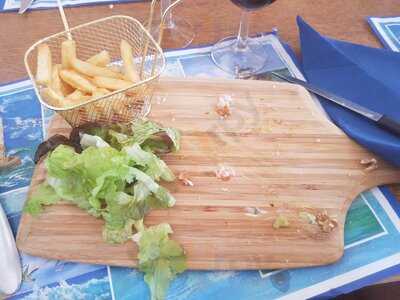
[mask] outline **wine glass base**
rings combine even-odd
[[[185,48],[189,46],[192,42],[195,36],[195,31],[193,25],[188,21],[184,18],[177,15],[173,15],[171,23],[169,26],[164,28],[162,43],[162,47],[169,48]],[[159,26],[154,26],[151,33],[157,41],[159,34]],[[155,23],[159,25],[159,21]]]
[[[267,55],[262,44],[253,39],[249,38],[245,48],[238,48],[238,42],[236,37],[227,37],[215,44],[211,52],[211,57],[213,61],[218,67],[227,72],[234,75],[239,78],[253,75],[260,71],[265,65],[267,61]]]

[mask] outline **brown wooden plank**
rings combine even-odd
[[[189,269],[239,269],[284,268],[319,265],[333,262],[340,258],[343,252],[343,231],[346,212],[352,200],[362,191],[374,185],[400,181],[400,173],[378,159],[379,169],[366,173],[359,160],[374,156],[356,144],[330,123],[314,107],[313,101],[303,89],[289,84],[251,81],[199,80],[167,80],[160,81],[157,95],[167,97],[165,102],[153,105],[150,117],[158,122],[178,128],[182,133],[182,148],[180,152],[164,156],[165,160],[175,173],[186,171],[194,183],[194,187],[187,187],[178,182],[165,184],[177,198],[176,206],[168,210],[153,210],[145,220],[148,225],[169,222],[174,230],[174,238],[181,242],[187,252]],[[38,219],[23,214],[18,233],[18,247],[24,252],[49,258],[114,265],[132,266],[136,264],[136,246],[130,241],[122,245],[108,245],[102,240],[101,233],[102,221],[89,216],[84,212],[67,203],[51,206]],[[339,226],[330,233],[323,233],[317,225],[310,225],[299,217],[299,212],[306,210],[315,213],[326,211],[337,219]],[[220,96],[227,93],[233,94],[232,115],[226,120],[221,120],[214,110]],[[236,175],[228,181],[221,181],[214,175],[219,164],[227,164],[235,170]],[[51,125],[50,134],[57,132],[67,133],[68,125],[59,117],[55,117]],[[279,214],[285,215],[290,220],[291,227],[277,230],[271,226]],[[35,171],[31,190],[45,178],[45,168],[41,163]],[[298,108],[303,117],[295,119],[291,114],[275,114],[284,107]],[[257,207],[266,213],[255,216],[249,214],[250,207]],[[255,103],[253,111],[242,109],[242,104],[247,101]]]

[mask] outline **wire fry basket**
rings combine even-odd
[[[108,17],[74,27],[69,29],[61,4],[59,2],[59,8],[64,25],[65,31],[50,36],[40,40],[30,47],[25,54],[25,65],[40,103],[46,107],[58,113],[73,127],[89,122],[104,124],[119,122],[126,122],[143,117],[149,112],[154,85],[157,81],[165,67],[165,58],[159,44],[161,43],[163,27],[166,11],[161,20],[159,37],[157,43],[139,21],[131,17],[121,15]],[[41,94],[41,90],[45,87],[36,82],[37,49],[40,45],[46,43],[49,47],[51,52],[53,64],[61,64],[61,43],[67,39],[73,39],[76,43],[76,54],[79,59],[85,60],[99,52],[105,50],[109,52],[114,68],[123,68],[121,61],[120,44],[122,39],[127,40],[133,49],[134,63],[139,73],[140,81],[134,83],[130,86],[70,107],[56,107],[47,102]],[[152,25],[154,10],[156,0],[153,0],[151,4],[148,27]],[[181,1],[177,0],[169,7],[168,11]]]

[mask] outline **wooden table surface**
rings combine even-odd
[[[398,0],[280,0],[271,5],[252,14],[251,27],[251,33],[270,31],[273,27],[277,27],[282,40],[286,41],[299,53],[298,33],[295,18],[299,14],[316,29],[322,33],[336,38],[376,47],[381,47],[380,43],[370,29],[365,20],[366,16],[400,16],[400,5]],[[0,14],[0,83],[16,80],[27,76],[23,63],[23,56],[27,48],[34,42],[41,38],[63,30],[62,23],[56,9],[45,10],[28,12],[21,16],[14,12]],[[236,34],[239,20],[240,10],[228,0],[185,0],[183,5],[177,8],[177,13],[189,19],[196,28],[196,36],[193,45],[212,43],[226,36]],[[103,17],[118,14],[130,15],[141,20],[145,20],[148,12],[149,3],[129,3],[131,4],[100,5],[66,9],[66,14],[71,26],[76,25]],[[393,186],[396,195],[400,198],[400,186]]]

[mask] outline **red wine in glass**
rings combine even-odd
[[[269,5],[277,0],[232,0],[230,1],[242,9],[241,19],[238,34],[236,38],[228,37],[215,44],[211,52],[211,57],[214,63],[223,70],[234,75],[238,78],[243,78],[255,74],[265,66],[268,58],[263,44],[262,44],[256,39],[249,38],[249,13],[264,6]]]
[[[269,5],[276,1],[277,0],[231,0],[234,4],[242,8],[248,9],[249,10],[253,10],[258,9],[264,6]]]

